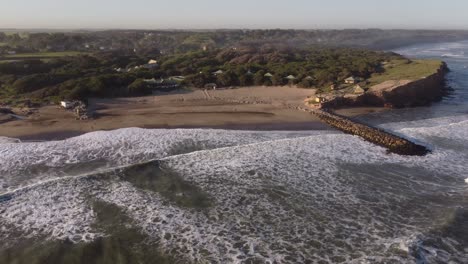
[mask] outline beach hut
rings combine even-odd
[[[217,86],[215,83],[208,83],[204,85],[205,90],[206,89],[209,89],[216,90]]]
[[[66,108],[64,109],[69,109],[73,107],[73,103],[69,101],[61,101],[60,103],[61,107]]]
[[[290,75],[284,78],[288,80],[291,81],[296,80],[296,77],[294,75]]]

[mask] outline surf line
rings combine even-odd
[[[386,148],[389,152],[401,155],[419,156],[423,156],[431,152],[430,149],[423,145],[418,144],[412,141],[391,133],[391,132],[362,123],[326,110],[318,109],[304,109],[303,110],[311,113],[317,116],[321,120],[327,124],[345,133],[358,136],[369,142]]]

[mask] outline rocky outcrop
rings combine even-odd
[[[337,96],[323,103],[322,104],[322,108],[335,108],[344,107],[367,106],[371,106],[392,107],[397,108],[417,106],[427,105],[442,98],[446,91],[445,82],[445,75],[448,71],[446,63],[442,63],[435,73],[417,80],[389,80],[380,84],[373,86],[366,93],[359,95],[351,95]]]

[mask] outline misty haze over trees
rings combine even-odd
[[[0,32],[0,53],[13,48],[20,52],[55,51],[71,50],[80,51],[116,50],[133,52],[135,49],[138,54],[145,54],[152,51],[156,48],[165,53],[172,53],[192,51],[202,48],[221,48],[244,43],[283,43],[300,47],[311,45],[318,45],[356,47],[363,47],[371,49],[386,49],[418,43],[439,41],[452,41],[466,39],[468,35],[468,31],[449,30],[445,31],[417,30],[391,30],[369,29],[327,30],[286,30],[275,29],[271,30],[224,30],[202,31],[158,31],[124,30],[86,32],[52,33],[33,33],[29,34],[13,33],[14,34]]]

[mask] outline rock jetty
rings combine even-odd
[[[370,142],[383,147],[387,148],[390,152],[402,155],[414,155],[422,156],[431,152],[427,147],[415,143],[409,140],[393,134],[387,131],[364,124],[333,113],[318,109],[314,109],[309,111],[319,117],[322,121],[339,130],[349,134],[357,135]]]

